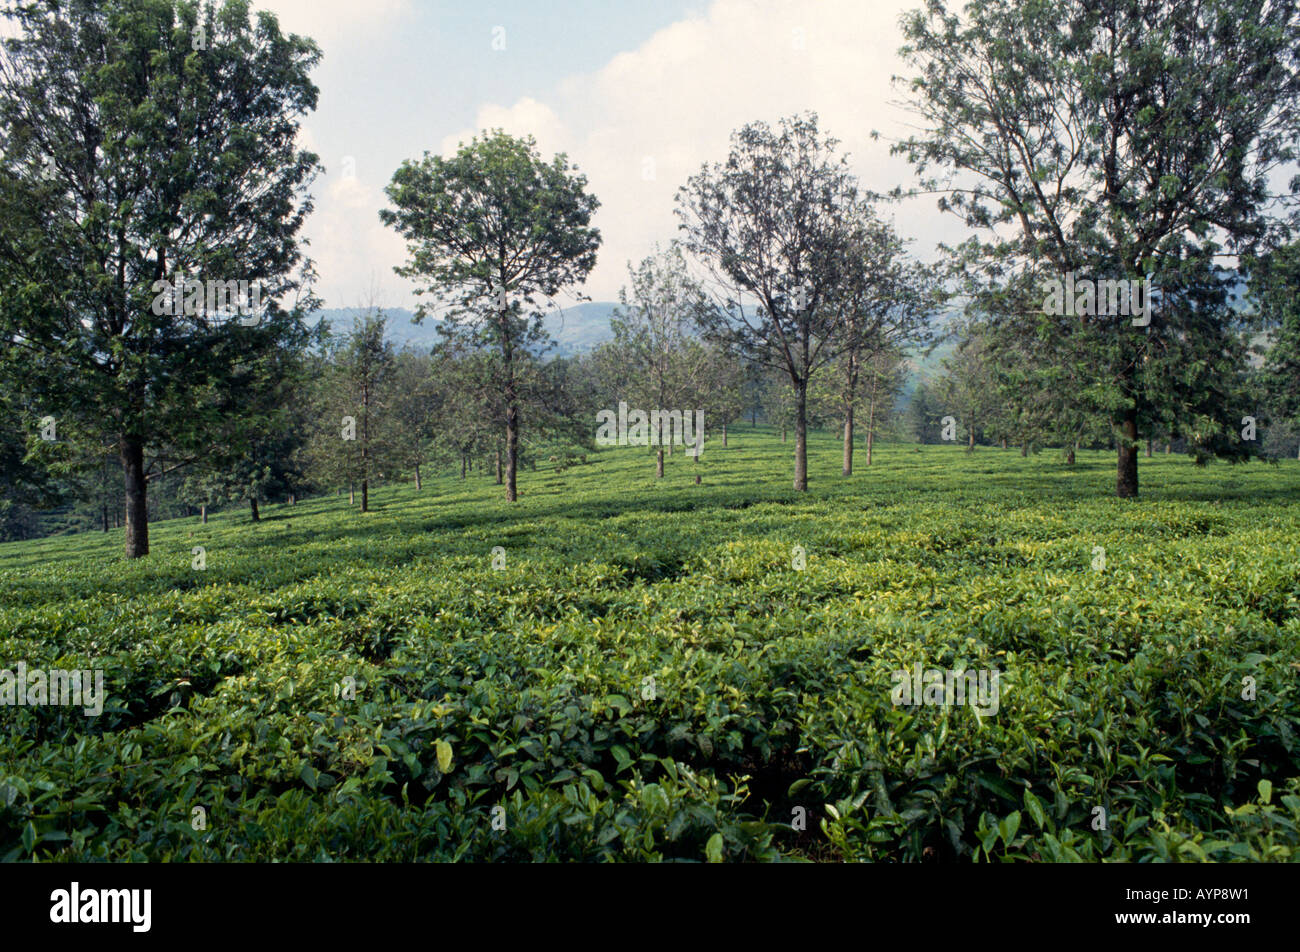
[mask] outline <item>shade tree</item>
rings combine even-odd
[[[426,152],[420,161],[403,161],[385,190],[392,207],[380,211],[381,220],[407,239],[409,259],[396,273],[418,282],[417,294],[429,298],[416,309],[419,321],[438,311],[444,321],[467,326],[475,346],[493,352],[494,359],[479,366],[493,374],[491,383],[500,393],[500,421],[505,457],[505,489],[507,501],[517,500],[522,365],[546,342],[541,303],[580,284],[595,265],[600,233],[589,223],[600,202],[586,190],[586,178],[571,167],[565,154],[544,162],[532,137],[516,138],[498,129],[473,138],[448,159]]]

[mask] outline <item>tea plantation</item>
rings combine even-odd
[[[604,860],[1171,861],[1300,859],[1300,464],[1195,467],[1181,456],[1142,459],[1142,499],[1114,499],[1114,454],[1085,452],[1071,469],[1054,453],[889,445],[845,480],[833,434],[812,434],[809,494],[790,491],[791,449],[769,431],[743,426],[709,444],[699,464],[674,454],[661,482],[646,449],[604,449],[583,465],[521,474],[521,502],[509,507],[492,479],[477,473],[373,491],[374,513],[363,515],[337,496],[264,507],[260,524],[245,511],[152,525],[152,555],[128,564],[117,531],[0,546],[0,668],[102,669],[108,700],[98,718],[72,707],[0,706],[0,857],[9,860]],[[926,668],[1000,671],[1000,705],[981,716],[970,706],[894,704],[892,671]]]

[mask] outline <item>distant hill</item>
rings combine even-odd
[[[610,302],[587,302],[556,310],[544,318],[544,326],[557,346],[548,355],[571,356],[591,349],[614,336],[608,322],[617,304]],[[388,318],[387,336],[397,347],[428,348],[438,341],[437,320],[427,319],[418,325],[413,322],[413,311],[403,308],[385,308],[384,312]],[[321,309],[313,316],[328,321],[332,331],[343,332],[349,329],[357,317],[365,312],[360,308]]]
[[[568,307],[548,315],[544,322],[549,335],[557,342],[557,352],[565,356],[589,350],[613,338],[613,332],[610,326],[610,319],[618,305],[613,302],[588,302]]]
[[[617,305],[613,302],[587,302],[555,310],[544,319],[544,326],[557,345],[547,355],[569,357],[590,350],[614,337],[609,321]],[[399,348],[406,346],[418,349],[431,347],[438,339],[437,322],[428,318],[420,325],[413,323],[413,312],[405,308],[386,308],[388,339]],[[941,361],[955,350],[955,341],[946,341],[929,358],[916,354],[909,362],[912,371],[899,397],[898,411],[904,410],[910,401],[918,380],[935,378],[941,371]],[[343,332],[350,328],[354,320],[365,311],[360,308],[334,308],[317,311],[315,317],[328,321],[333,331]],[[953,316],[945,313],[937,323],[945,329]]]

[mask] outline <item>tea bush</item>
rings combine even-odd
[[[75,707],[0,707],[0,855],[7,860],[655,860],[1126,861],[1293,860],[1300,857],[1300,466],[1196,467],[1181,459],[1142,460],[1142,500],[1112,499],[1112,455],[1081,452],[1078,465],[986,448],[879,446],[874,465],[842,479],[834,436],[812,435],[810,494],[788,490],[791,449],[764,428],[734,427],[728,450],[713,440],[698,463],[674,454],[659,482],[647,450],[605,449],[583,466],[526,475],[519,504],[507,506],[491,479],[450,477],[372,492],[378,510],[363,516],[338,496],[265,507],[259,524],[240,513],[154,524],[150,557],[126,563],[117,532],[0,545],[0,668],[102,669],[109,700],[97,718]],[[998,710],[893,703],[893,672],[923,668],[1000,671]],[[206,548],[207,569],[190,568],[194,545]],[[492,547],[506,549],[505,568],[491,568]]]

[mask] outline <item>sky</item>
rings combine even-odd
[[[565,151],[602,204],[593,221],[603,237],[597,265],[580,291],[595,300],[615,300],[628,266],[677,236],[673,195],[703,163],[725,160],[731,132],[748,122],[816,111],[823,130],[836,137],[865,187],[881,191],[914,180],[909,165],[888,153],[890,140],[906,135],[909,117],[890,78],[908,71],[895,52],[902,44],[898,16],[920,0],[555,0],[524,2],[407,0],[253,0],[256,7],[275,11],[284,30],[313,37],[324,53],[313,78],[320,90],[319,108],[302,120],[302,145],[318,154],[326,170],[311,188],[316,208],[304,229],[326,307],[415,307],[414,285],[392,271],[407,259],[404,240],[378,220],[386,185],[401,162],[430,152],[448,156],[480,130],[499,127],[514,135],[532,134],[545,159]],[[921,257],[930,258],[936,241],[961,239],[960,225],[927,198],[883,209]]]

